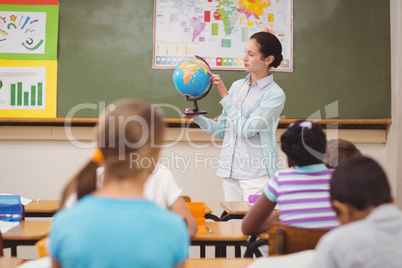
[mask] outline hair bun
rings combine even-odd
[[[277,68],[281,63],[283,59],[283,58],[282,54],[278,54],[280,55],[276,55],[274,56],[275,58],[271,65],[272,67]]]

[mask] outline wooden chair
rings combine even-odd
[[[325,229],[318,229],[302,228],[283,225],[274,225],[270,227],[269,234],[269,255],[288,254],[310,249],[314,249],[319,240],[323,235],[329,231]]]
[[[44,238],[35,243],[36,248],[37,246],[38,252],[38,258],[42,258],[50,255],[48,254],[47,249],[48,237]]]
[[[181,196],[184,200],[186,202],[191,202],[191,198],[189,196],[185,195]]]
[[[3,257],[3,239],[2,241],[1,231],[0,233],[0,257]]]
[[[207,213],[209,214],[205,214],[205,219],[210,219],[214,221],[219,221],[220,219],[219,217],[211,213]],[[187,204],[187,202],[191,202],[191,197],[187,196],[188,195],[184,195],[182,196],[181,196],[184,200]]]

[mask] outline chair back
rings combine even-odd
[[[189,196],[185,195],[181,196],[184,200],[186,202],[191,202],[191,198]]]
[[[198,225],[204,225],[205,223],[205,203],[203,202],[186,202],[187,205],[189,209],[192,214]]]
[[[269,255],[272,256],[273,255],[288,254],[310,249],[314,249],[318,242],[321,237],[330,230],[323,229],[318,229],[304,228],[282,225],[274,225],[270,227],[269,234]]]
[[[3,257],[3,242],[1,232],[0,233],[0,257]]]
[[[50,255],[48,254],[47,250],[47,247],[48,239],[46,236],[45,238],[43,238],[37,242],[35,244],[38,250],[38,258],[42,258]]]

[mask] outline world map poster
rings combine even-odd
[[[239,70],[244,70],[243,57],[246,43],[252,34],[262,31],[273,33],[281,42],[283,51],[283,62],[274,71],[282,71],[291,72],[293,68],[293,0],[155,0],[154,23],[153,68],[175,68],[178,63],[197,54],[206,60],[212,69]]]

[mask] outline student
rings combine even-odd
[[[279,218],[282,224],[299,227],[312,228],[330,229],[338,226],[335,213],[332,209],[329,197],[329,186],[330,180],[333,170],[329,170],[321,161],[326,149],[326,137],[321,127],[317,124],[310,121],[299,120],[290,125],[286,132],[281,136],[281,147],[283,151],[287,156],[288,162],[290,168],[278,171],[264,188],[264,192],[246,215],[242,224],[242,230],[244,234],[255,234],[269,230],[270,221],[268,219],[277,203],[278,204]]]
[[[96,174],[96,168],[100,163],[105,167],[104,186],[90,193],[85,195],[71,208],[57,213],[51,228],[49,249],[53,260],[53,267],[179,267],[188,255],[189,241],[188,232],[183,219],[170,211],[160,208],[154,203],[143,198],[143,186],[155,167],[158,159],[164,136],[164,123],[162,117],[152,109],[150,105],[143,102],[131,100],[116,102],[115,108],[107,113],[104,120],[100,120],[98,139],[98,147],[92,159],[78,175],[79,179],[78,196],[82,193],[82,189],[91,185]],[[132,154],[138,155],[141,160],[139,165],[134,164],[129,160]]]
[[[145,183],[144,188],[144,196],[145,198],[154,202],[161,207],[170,210],[183,217],[188,227],[190,237],[194,237],[198,229],[198,225],[196,221],[184,200],[181,196],[182,192],[174,179],[172,172],[165,166],[158,164],[157,166]],[[76,178],[74,178],[65,189],[63,193],[62,202],[62,207],[69,208],[77,202],[77,187]],[[97,170],[97,176],[91,179],[96,180],[96,183],[91,183],[92,187],[87,189],[86,194],[93,191],[97,188],[102,187],[104,178],[104,167],[99,167]]]
[[[351,142],[343,139],[333,139],[329,141],[328,140],[327,151],[326,153],[325,153],[323,161],[328,168],[336,168],[340,162],[352,156],[361,156],[362,154],[360,150]]]
[[[362,156],[357,156],[341,162],[333,174],[330,187],[330,194],[332,205],[342,226],[324,235],[320,240],[316,248],[315,258],[311,267],[346,268],[357,267],[376,268],[380,267],[393,268],[402,267],[402,213],[392,202],[390,187],[386,175],[378,163],[370,158]]]
[[[192,115],[184,116],[188,119],[192,119],[206,132],[218,138],[224,139],[221,154],[219,167],[216,175],[222,178],[225,201],[247,201],[249,195],[261,194],[263,186],[269,181],[269,177],[273,175],[277,169],[277,148],[275,133],[279,121],[279,117],[283,109],[286,97],[282,89],[275,83],[270,69],[279,66],[282,60],[282,47],[280,42],[273,34],[265,32],[259,32],[252,35],[246,44],[244,59],[245,71],[251,73],[243,79],[234,82],[228,92],[219,75],[211,73],[213,83],[217,88],[222,99],[219,103],[223,106],[223,111],[216,122],[201,115],[196,116]]]

